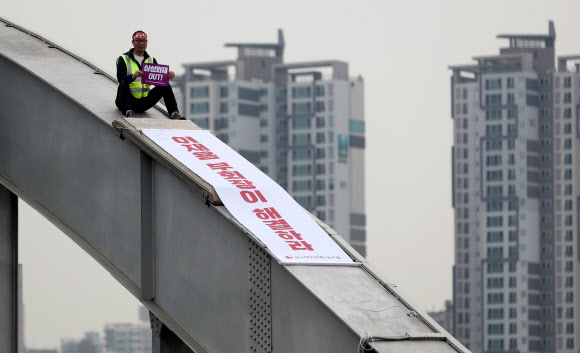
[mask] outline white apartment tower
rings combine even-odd
[[[184,64],[186,74],[179,79],[181,101],[181,111],[197,125],[214,131],[216,136],[258,167],[288,191],[300,205],[332,227],[362,255],[366,253],[366,219],[364,203],[364,159],[365,137],[364,106],[364,84],[361,77],[349,79],[347,63],[335,60],[295,63],[283,63],[284,41],[280,30],[277,43],[230,43],[225,46],[238,49],[238,58],[234,60]]]
[[[580,116],[580,55],[564,56],[558,58],[558,70],[554,73],[552,85],[554,91],[553,100],[553,124],[542,127],[552,132],[554,197],[552,201],[554,211],[554,220],[553,239],[551,244],[545,244],[552,247],[554,261],[552,259],[554,279],[555,320],[554,324],[556,341],[556,350],[563,352],[576,352],[580,347],[580,277],[580,271],[579,266],[580,254],[579,242],[580,238],[579,219],[580,211],[580,186],[579,182],[580,154],[580,132],[578,123]]]
[[[500,55],[476,57],[473,65],[452,66],[452,116],[454,120],[453,171],[453,206],[455,211],[454,322],[454,335],[474,352],[577,352],[580,348],[578,309],[579,288],[578,207],[579,200],[577,168],[580,164],[577,123],[580,99],[580,76],[577,65],[570,70],[570,63],[580,60],[580,56],[560,57],[557,73],[555,69],[555,30],[551,21],[548,35],[498,35],[502,39],[507,39],[510,46],[500,49]]]

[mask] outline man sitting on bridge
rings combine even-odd
[[[179,113],[176,100],[171,86],[155,86],[152,90],[148,84],[142,84],[141,79],[143,74],[142,67],[142,63],[150,63],[157,64],[157,61],[146,52],[147,44],[147,35],[142,31],[136,31],[133,35],[132,40],[133,48],[121,56],[117,60],[117,78],[119,83],[115,103],[118,108],[124,113],[126,117],[135,117],[135,112],[143,112],[151,108],[163,97],[171,119],[178,120],[185,120]],[[170,80],[174,78],[176,73],[169,71],[168,76]]]

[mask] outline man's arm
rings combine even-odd
[[[117,79],[119,83],[123,82],[124,81],[128,81],[129,83],[133,81],[132,75],[128,75],[127,72],[127,68],[125,62],[121,56],[117,60]]]

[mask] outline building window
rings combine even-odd
[[[489,309],[488,310],[488,319],[503,319],[504,317],[504,309],[502,308],[491,308]]]
[[[502,149],[502,140],[497,139],[493,139],[491,140],[486,140],[486,151],[501,151]]]
[[[303,102],[299,103],[293,103],[292,106],[292,113],[296,115],[303,115],[310,114],[312,109],[312,106],[310,102]]]
[[[349,121],[349,131],[352,132],[364,134],[365,132],[365,122],[361,120],[357,120],[351,119]],[[318,125],[317,123],[317,127],[319,127]]]
[[[293,160],[297,161],[298,160],[310,160],[312,157],[311,149],[297,149],[292,151],[292,156]]]
[[[229,106],[227,102],[220,102],[220,113],[228,113],[229,111]]]
[[[313,208],[312,207],[312,200],[311,196],[296,196],[294,198],[299,205],[307,209]]]
[[[193,122],[200,127],[204,129],[209,129],[209,118],[195,118],[197,119],[192,119]]]
[[[311,97],[311,86],[304,86],[300,87],[293,87],[292,90],[292,97],[295,98],[304,98]]]
[[[541,206],[541,208],[550,208],[551,206],[551,200],[549,199],[543,199],[540,204]]]
[[[489,166],[496,166],[501,165],[502,161],[502,156],[500,155],[489,155],[487,156],[486,157],[486,165]]]
[[[325,107],[325,102],[323,101],[317,101],[315,102],[316,112],[324,112],[326,110]]]
[[[503,217],[501,216],[490,216],[488,217],[487,218],[487,222],[486,222],[488,227],[499,227],[503,226]]]
[[[486,128],[486,136],[489,137],[496,137],[501,136],[502,132],[502,126],[498,124],[499,125],[487,125]]]
[[[503,209],[503,202],[498,200],[494,200],[492,201],[488,201],[486,204],[486,210],[489,212],[502,211]]]
[[[487,257],[491,259],[499,259],[503,258],[503,247],[489,247],[487,250]],[[502,278],[502,282],[503,284],[503,280]]]
[[[503,189],[501,185],[497,186],[488,186],[487,189],[487,197],[493,198],[494,197],[501,197],[503,192],[502,189]]]
[[[296,118],[292,119],[292,125],[293,129],[309,129],[311,126],[311,119],[308,117],[299,117],[301,118]]]
[[[507,104],[515,104],[515,97],[514,93],[508,93],[507,96]]]
[[[515,88],[515,79],[512,77],[508,77],[507,80],[507,87],[508,89],[512,89]]]
[[[312,187],[311,182],[311,180],[300,180],[298,181],[293,181],[293,191],[297,192],[306,191],[311,191]]]
[[[551,129],[551,124],[549,123],[544,123],[540,124],[540,131],[545,132],[549,132]]]
[[[497,78],[493,79],[486,79],[485,82],[485,88],[489,90],[497,89],[501,89],[502,85],[502,79],[500,78]]]
[[[563,117],[567,119],[571,118],[572,116],[572,109],[568,107],[566,108],[564,108],[563,113]]]
[[[323,86],[316,86],[315,89],[315,95],[318,97],[324,96],[325,94],[325,87]]]
[[[485,96],[485,99],[486,105],[494,106],[495,105],[501,105],[502,103],[502,98],[501,94],[489,94]]]
[[[503,334],[504,332],[504,325],[502,324],[489,324],[488,327],[488,334],[492,335],[493,334]]]
[[[199,87],[191,87],[190,90],[190,97],[193,98],[205,98],[209,97],[209,87],[207,86],[201,86]]]
[[[294,165],[292,168],[293,177],[294,176],[298,176],[311,175],[312,173],[310,164],[306,165]]]
[[[209,102],[197,102],[195,103],[191,103],[191,110],[192,114],[205,114],[209,113]]]
[[[219,133],[221,134],[216,134],[216,137],[222,141],[223,142],[227,144],[229,141],[229,134],[225,133]]]
[[[503,304],[504,302],[504,297],[503,293],[488,293],[487,298],[488,305],[489,304]],[[503,327],[502,329],[502,334],[503,332]]]
[[[293,137],[293,144],[294,146],[309,145],[311,144],[311,135],[308,133],[304,133],[306,134],[294,134]]]
[[[503,263],[501,262],[491,262],[487,263],[487,273],[503,273]]]
[[[551,216],[549,215],[543,215],[541,218],[541,223],[544,224],[550,224],[552,220]]]

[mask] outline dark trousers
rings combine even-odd
[[[151,108],[163,98],[169,114],[178,111],[177,103],[172,89],[170,85],[166,87],[160,86],[156,86],[151,90],[149,92],[147,96],[139,99],[136,98],[131,94],[128,83],[121,83],[118,87],[117,96],[115,102],[116,106],[120,109],[123,114],[125,114],[127,110],[133,110],[134,112],[141,113]]]

